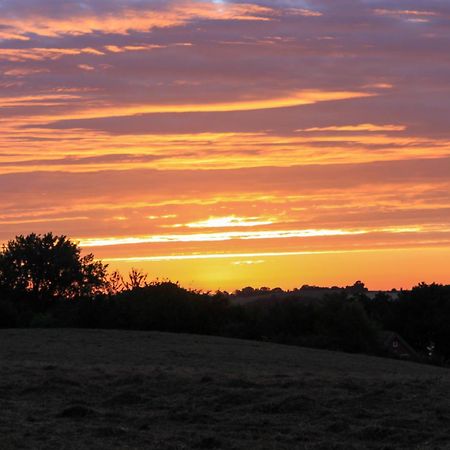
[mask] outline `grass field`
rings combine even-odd
[[[7,449],[225,449],[450,449],[450,382],[448,370],[405,362],[263,343],[213,337],[145,332],[78,330],[34,330],[0,330],[0,449]]]

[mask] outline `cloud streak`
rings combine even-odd
[[[131,32],[148,32],[155,28],[163,28],[181,26],[193,20],[227,20],[250,21],[268,20],[274,13],[272,9],[248,3],[218,5],[211,2],[194,1],[144,2],[97,2],[85,3],[77,2],[56,4],[54,10],[48,7],[50,2],[43,1],[34,2],[36,6],[22,11],[20,19],[16,16],[17,6],[8,1],[1,4],[0,11],[2,17],[1,24],[13,37],[17,35],[24,39],[31,34],[47,37],[56,37],[66,35],[73,35],[77,36],[99,32],[106,34],[120,34],[125,35]],[[44,13],[38,8],[41,4],[44,8]]]

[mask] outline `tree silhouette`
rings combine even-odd
[[[21,235],[5,244],[0,252],[0,287],[8,291],[15,297],[22,297],[40,300],[49,300],[59,298],[71,299],[83,296],[92,296],[106,287],[106,266],[95,260],[92,253],[82,257],[80,248],[65,236],[56,236],[51,233],[41,235],[32,233],[26,236]]]

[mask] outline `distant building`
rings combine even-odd
[[[416,351],[398,334],[394,332],[388,331],[384,331],[379,334],[379,342],[382,348],[387,354],[389,356],[396,358],[415,361],[419,360],[419,357]]]

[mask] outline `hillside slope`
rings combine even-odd
[[[142,332],[92,330],[0,330],[0,418],[1,448],[58,449],[142,448],[161,449],[353,449],[370,448],[441,449],[450,448],[450,382],[448,370],[405,362],[271,344],[214,337]]]

